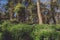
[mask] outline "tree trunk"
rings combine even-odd
[[[13,15],[13,2],[9,1],[9,7],[8,11],[9,9],[10,21],[12,21]]]
[[[0,22],[1,20],[1,12],[0,14]]]
[[[12,21],[13,17],[13,11],[11,7],[9,10],[10,17],[10,21]]]
[[[52,16],[54,24],[56,24],[55,15],[55,9],[54,9],[56,5],[56,3],[55,5],[56,0],[52,0],[54,1],[51,0],[51,7]]]
[[[37,10],[38,16],[39,24],[42,24],[43,23],[42,18],[41,12],[40,9],[40,0],[37,0]]]

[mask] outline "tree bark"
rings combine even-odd
[[[55,5],[56,0],[52,0],[54,1],[51,0],[51,7],[52,16],[54,24],[56,24],[55,15],[55,9],[54,9],[56,5],[56,3]]]
[[[37,10],[38,16],[39,24],[43,24],[42,17],[40,9],[40,0],[37,0]]]

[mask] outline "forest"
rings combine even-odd
[[[7,1],[3,0],[0,0],[0,40],[60,40],[60,1],[58,0],[5,0]]]

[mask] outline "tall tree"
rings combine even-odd
[[[42,17],[40,9],[40,0],[37,0],[37,10],[38,16],[39,24],[43,24]]]
[[[12,0],[8,0],[8,2],[6,6],[6,10],[8,11],[11,22],[13,18],[13,13],[14,5]]]
[[[57,3],[57,0],[51,0],[51,9],[52,17],[54,24],[56,24],[55,15],[55,9],[57,5],[56,1]]]
[[[10,19],[12,22],[13,16],[13,8],[14,10],[13,6],[13,2],[11,2],[10,5],[9,12],[10,10],[9,14],[10,12]]]

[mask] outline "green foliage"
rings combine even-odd
[[[59,30],[60,32],[60,25],[58,23],[56,26],[56,30]]]
[[[34,40],[41,40],[45,38],[48,38],[49,40],[50,35],[54,40],[57,36],[57,33],[55,29],[56,28],[55,25],[49,25],[43,24],[45,25],[37,25],[35,26],[33,31],[32,32],[32,36]],[[55,27],[55,28],[54,29],[54,27]],[[59,37],[59,34],[58,35]]]
[[[12,26],[13,24],[10,23],[10,21],[4,21],[1,26],[2,27],[2,31],[8,30],[7,29],[7,28]]]
[[[0,33],[0,40],[2,40],[2,33]]]
[[[46,24],[40,25],[33,25],[21,24],[14,24],[6,21],[1,24],[3,25],[0,25],[2,27],[1,31],[2,29],[2,32],[0,32],[0,40],[3,38],[4,39],[10,38],[8,39],[11,40],[43,40],[41,39],[48,40],[59,40],[60,38],[60,29],[59,31],[60,27],[59,25],[50,25]],[[7,38],[6,36],[7,34]]]
[[[23,40],[28,38],[29,40],[33,39],[30,37],[30,35],[33,29],[31,25],[21,24],[12,24],[9,22],[4,21],[6,22],[2,23],[3,25],[2,24],[3,35],[7,35],[7,38],[8,37],[12,40]],[[5,38],[6,36],[2,37]],[[25,39],[25,37],[26,37],[26,38]]]
[[[30,34],[32,30],[32,27],[30,25],[22,24],[19,24],[15,25],[9,28],[8,31],[10,31],[10,34],[11,32],[14,39],[12,40],[24,40],[26,35],[28,36],[26,37],[30,37]]]
[[[14,12],[16,12],[20,11],[20,8],[23,7],[23,8],[26,7],[22,4],[18,3],[14,8]]]

